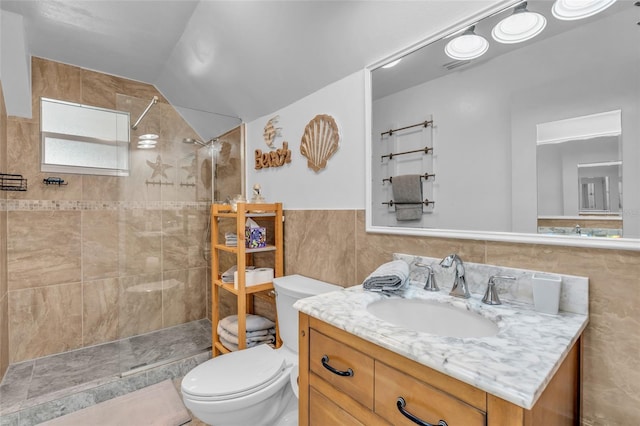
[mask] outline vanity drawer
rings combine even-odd
[[[311,328],[310,335],[310,351],[309,358],[310,370],[333,386],[369,409],[373,409],[374,365],[373,359],[365,354],[331,338]],[[341,372],[348,375],[340,375]],[[335,372],[329,369],[337,370]]]
[[[486,414],[448,394],[441,391],[425,383],[407,375],[376,360],[375,367],[375,413],[381,416],[394,425],[416,425],[401,413],[397,405],[398,398],[401,397],[406,401],[405,410],[424,421],[437,425],[440,420],[445,420],[448,426],[484,426],[486,422]]]

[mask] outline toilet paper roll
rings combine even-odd
[[[274,277],[274,272],[273,268],[254,268],[256,269],[245,270],[245,287],[246,287],[272,282]],[[238,287],[238,274],[237,270],[234,274],[234,287],[237,291]]]

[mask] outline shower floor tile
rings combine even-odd
[[[138,336],[23,362],[10,365],[0,385],[0,414],[6,414],[90,388],[120,380],[129,373],[143,370],[147,366],[154,366],[184,358],[206,351],[211,347],[211,324],[209,320],[203,319]]]

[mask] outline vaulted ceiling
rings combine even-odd
[[[417,42],[497,2],[497,0],[359,1],[295,1],[131,0],[127,1],[73,0],[0,0],[0,9],[23,16],[28,54],[153,84],[176,106],[195,111],[203,111],[228,123],[230,117],[248,121],[270,113]]]

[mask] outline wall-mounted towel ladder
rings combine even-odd
[[[395,205],[406,205],[419,204],[423,204],[426,206],[432,205],[433,206],[435,205],[435,201],[432,201],[428,199],[425,199],[422,203],[406,202],[395,202],[391,200],[387,202],[382,202],[383,205],[387,205],[391,207]]]
[[[435,178],[435,174],[432,174],[426,173],[420,177],[423,179],[427,180],[432,177]],[[392,182],[393,177],[388,177],[390,178],[386,178],[382,179],[383,184],[388,181],[389,183],[393,183]]]
[[[394,158],[394,156],[398,156],[408,154],[422,152],[426,155],[426,154],[433,153],[433,148],[431,147],[423,147],[425,148],[396,153],[391,153],[384,155],[381,156],[381,161],[384,161],[385,158],[389,158],[390,160]]]
[[[434,184],[436,174],[433,168],[435,146],[434,141],[434,120],[429,116],[424,121],[414,124],[401,127],[392,122],[391,129],[380,133],[382,144],[380,148],[376,147],[374,152],[381,157],[380,169],[374,177],[378,182],[382,181],[382,192],[387,194],[377,199],[376,203],[382,202],[388,209],[383,207],[378,211],[386,222],[386,214],[394,214],[396,222],[431,220],[422,215],[432,213],[435,207]]]
[[[425,127],[433,126],[433,120],[426,120],[423,122],[419,123],[399,128],[395,129],[391,129],[385,132],[380,133],[382,138],[386,135],[392,136],[395,132],[417,127],[422,127],[427,128]]]

